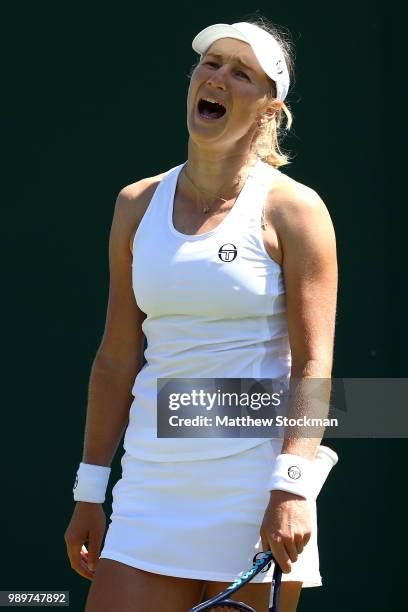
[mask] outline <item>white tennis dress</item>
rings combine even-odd
[[[175,229],[173,222],[173,203],[181,164],[169,170],[160,182],[137,230],[133,246],[132,282],[138,307],[147,315],[143,323],[143,331],[147,339],[146,362],[136,377],[132,391],[134,397],[124,441],[125,454],[122,458],[122,477],[113,488],[113,512],[101,555],[141,569],[167,575],[218,581],[232,581],[251,566],[254,555],[262,550],[259,531],[270,496],[267,484],[274,460],[281,450],[282,440],[259,438],[157,438],[156,380],[162,378],[290,378],[291,359],[285,304],[285,289],[281,266],[270,258],[263,244],[261,222],[264,203],[271,185],[282,173],[258,159],[232,209],[216,228],[200,235],[186,235]],[[313,536],[290,573],[283,576],[283,580],[300,580],[307,586],[321,585],[317,544],[316,506],[312,500]],[[271,582],[273,570],[272,566],[269,571],[258,575],[253,582]]]

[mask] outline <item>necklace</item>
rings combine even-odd
[[[221,196],[217,194],[214,194],[209,191],[202,188],[198,188],[192,180],[187,174],[184,166],[183,170],[183,174],[195,189],[197,191],[203,195],[205,195],[205,193],[210,194],[212,198],[216,198],[222,200],[224,203],[228,201],[228,198],[226,199]],[[206,214],[211,211],[211,207],[207,204],[202,208],[202,212]],[[235,181],[234,180],[234,185],[239,185],[242,177],[242,175],[238,175]],[[243,185],[241,185],[234,199],[234,203],[239,195],[242,189]]]

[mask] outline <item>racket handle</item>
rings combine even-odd
[[[279,601],[281,581],[282,575],[282,571],[276,562],[275,567],[273,575],[273,592],[272,605],[269,609],[269,612],[278,612],[279,608]]]

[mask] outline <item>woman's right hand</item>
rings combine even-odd
[[[70,522],[64,535],[67,548],[67,552],[71,566],[76,572],[87,579],[92,580],[99,558],[99,554],[106,527],[106,517],[102,505],[98,503],[77,502]],[[88,548],[84,547],[86,542]]]

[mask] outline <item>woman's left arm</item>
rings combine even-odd
[[[280,206],[273,209],[273,225],[279,238],[283,258],[282,263],[285,284],[287,321],[292,360],[291,379],[303,380],[308,378],[331,379],[332,368],[337,292],[337,266],[335,233],[329,213],[324,203],[315,191],[288,179],[279,193]],[[282,491],[272,491],[261,529],[261,534],[264,550],[270,547],[283,571],[287,573],[310,538],[311,527],[308,505],[303,497]],[[289,432],[284,439],[281,454],[298,455],[312,461],[322,437],[312,438],[291,436]]]

